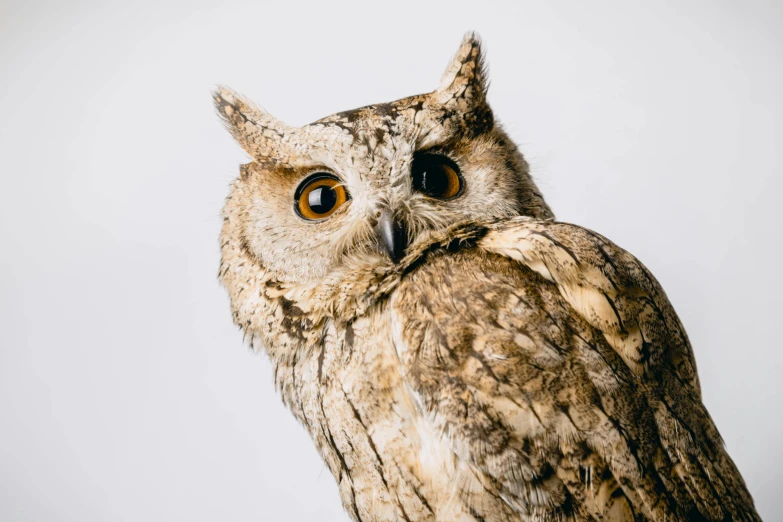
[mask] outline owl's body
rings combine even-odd
[[[216,105],[236,137],[254,159],[234,184],[223,216],[221,279],[229,290],[234,318],[254,346],[263,347],[273,364],[275,383],[287,405],[307,430],[338,483],[344,507],[355,521],[620,521],[759,520],[750,496],[701,400],[695,365],[686,334],[659,284],[636,259],[596,233],[555,221],[528,174],[524,160],[493,119],[487,103],[478,41],[468,36],[436,92],[336,115],[297,130],[286,126],[225,89],[216,93]]]

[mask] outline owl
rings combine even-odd
[[[229,131],[251,157],[232,186],[224,208],[219,277],[229,294],[233,319],[251,346],[267,354],[281,399],[308,432],[337,483],[344,509],[356,522],[427,521],[759,521],[753,501],[702,401],[694,358],[686,332],[658,282],[640,261],[601,235],[576,225],[558,222],[530,176],[528,164],[495,119],[487,101],[487,79],[479,38],[467,34],[435,92],[339,113],[298,128],[286,125],[228,88],[217,88],[213,100]]]

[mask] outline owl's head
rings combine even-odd
[[[468,34],[445,73],[439,87],[431,93],[339,113],[298,128],[288,126],[229,89],[218,88],[214,94],[216,105],[228,128],[253,161],[242,166],[226,208],[227,219],[234,220],[243,247],[280,281],[297,282],[312,280],[357,263],[394,267],[411,245],[458,223],[495,220],[520,215],[549,219],[553,215],[531,179],[526,161],[496,122],[486,99],[486,72],[478,37]]]

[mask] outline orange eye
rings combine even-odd
[[[295,196],[295,209],[300,216],[309,220],[318,220],[326,218],[331,215],[348,200],[348,195],[340,180],[330,174],[324,173],[317,173],[306,179],[297,189]]]
[[[414,157],[411,169],[413,188],[418,191],[431,197],[441,199],[450,199],[458,195],[462,189],[462,181],[457,165],[447,157],[437,154],[423,154]]]

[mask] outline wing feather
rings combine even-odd
[[[476,246],[441,255],[437,251],[404,278],[390,303],[398,330],[396,345],[408,385],[431,422],[450,442],[454,453],[480,473],[492,494],[500,497],[526,520],[758,520],[751,498],[701,400],[693,354],[684,329],[659,284],[638,260],[598,234],[569,224],[521,219],[492,225]],[[505,520],[483,513],[484,520]]]

